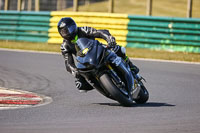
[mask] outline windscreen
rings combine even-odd
[[[94,40],[89,39],[85,38],[81,38],[77,40],[77,44],[80,50],[82,51],[87,48],[91,48],[94,42]]]

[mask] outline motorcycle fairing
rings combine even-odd
[[[77,68],[80,70],[86,70],[90,69],[95,68],[98,66],[101,61],[102,57],[102,52],[103,54],[105,49],[97,40],[93,40],[86,38],[79,38],[77,41],[78,49],[79,47],[78,55],[76,58],[78,62],[77,64]],[[112,64],[113,65],[119,70],[116,70],[121,72],[125,78],[125,81],[127,86],[128,92],[131,92],[134,86],[134,79],[131,72],[126,66],[121,57],[118,57],[115,53],[110,50],[105,51],[109,53],[105,58],[105,61]]]
[[[133,88],[134,90],[134,78],[130,69],[126,68],[129,67],[125,65],[125,63],[122,58],[118,57],[114,52],[111,52],[109,56],[107,56],[107,61],[108,59],[110,63],[111,62],[114,66],[117,66],[114,68],[117,68],[117,71],[121,73],[121,75],[125,77],[127,88],[129,91],[130,93]]]
[[[80,38],[77,40],[77,44],[79,48],[79,52],[78,50],[79,55],[76,58],[77,62],[78,60],[77,68],[80,69],[85,69],[89,67],[96,67],[98,64],[101,58],[102,58],[101,55],[102,52],[105,48],[101,46],[101,45],[97,40],[93,40],[85,38]]]

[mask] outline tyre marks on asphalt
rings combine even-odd
[[[32,107],[44,105],[49,103],[53,101],[52,100],[50,97],[42,95],[35,93],[38,91],[41,93],[42,90],[48,90],[48,88],[50,85],[50,81],[44,77],[42,76],[36,76],[32,74],[23,72],[18,70],[11,69],[0,66],[0,110],[7,109],[14,109],[19,108]],[[29,90],[27,91],[22,91],[24,90]],[[8,89],[8,88],[12,88],[13,89]]]
[[[27,73],[14,69],[11,69],[0,66],[0,86],[8,88],[21,89],[30,90],[36,92],[34,91],[48,90],[50,85],[50,81],[46,78],[45,77],[40,75],[36,75],[29,73],[25,72]]]

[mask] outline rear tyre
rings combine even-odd
[[[108,74],[104,74],[100,77],[100,81],[104,87],[111,95],[114,99],[124,106],[132,106],[133,103],[132,98],[131,98],[127,95],[123,94],[118,87],[114,84],[112,80],[109,76]]]
[[[141,89],[138,95],[139,98],[134,100],[136,101],[135,102],[138,104],[143,104],[147,102],[149,98],[149,94],[145,86],[143,85],[141,85]]]

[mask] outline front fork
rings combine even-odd
[[[126,95],[130,95],[128,96],[132,98],[132,91],[134,87],[134,79],[131,74],[130,74],[128,70],[123,63],[122,61],[121,63],[119,63],[117,67],[117,71],[121,71],[119,72],[122,73],[125,78],[125,79],[124,83],[113,69],[111,65],[109,64],[106,65],[107,67],[110,71],[109,73],[116,84],[116,86]]]
[[[125,88],[125,85],[123,81],[122,83],[122,81],[117,74],[113,69],[110,64],[108,64],[106,65],[109,70],[110,70],[109,73],[116,84],[118,88]]]
[[[129,74],[131,73],[128,74],[130,76],[126,76],[127,75],[125,72],[124,74],[125,78],[126,77],[127,83],[126,85],[129,87],[126,87],[128,90],[126,91],[122,91],[125,89],[120,89],[125,95],[129,95],[129,98],[130,96],[133,100],[138,98],[139,93],[141,89],[141,85],[136,79],[132,77],[133,76]],[[114,80],[118,88],[125,88],[125,87],[124,81],[123,83],[117,74],[113,69],[110,64],[105,65],[107,66],[107,67],[110,71],[110,75],[111,75],[113,80]],[[121,70],[122,72],[123,68],[122,66],[120,70]]]

